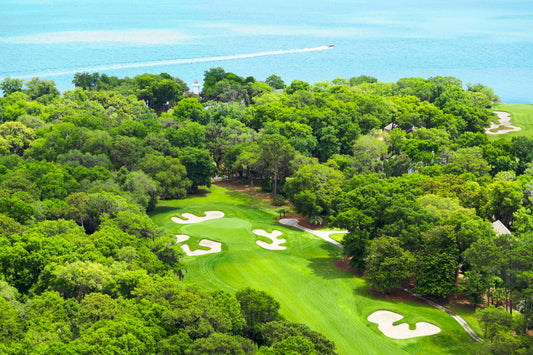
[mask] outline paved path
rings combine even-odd
[[[463,328],[475,341],[482,342],[482,338],[477,335],[463,318],[458,315],[454,312],[428,299],[424,297],[418,295],[409,290],[404,288],[404,292],[405,291],[418,298],[424,301],[434,307],[445,312],[454,318]]]
[[[341,248],[343,248],[342,244],[332,239],[329,235],[333,234],[342,233],[348,233],[348,231],[318,231],[314,230],[304,227],[299,224],[297,219],[287,218],[279,219],[279,223],[285,225],[294,227],[308,232],[324,240]]]
[[[403,290],[407,292],[420,299],[424,301],[430,305],[438,309],[443,311],[453,317],[474,340],[479,342],[483,341],[472,329],[465,320],[454,312],[428,299],[418,295],[407,289]],[[329,237],[329,235],[337,233],[349,233],[346,231],[316,231],[299,225],[298,220],[289,218],[279,219],[279,222],[281,224],[294,227],[308,232],[313,234],[328,242],[338,246],[338,247],[342,248],[342,245],[338,242]]]

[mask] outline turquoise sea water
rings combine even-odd
[[[195,79],[201,80],[206,69],[219,66],[243,76],[251,75],[262,81],[272,73],[280,75],[287,83],[296,78],[312,83],[341,77],[347,78],[364,74],[374,76],[383,81],[395,81],[402,77],[456,76],[466,84],[479,82],[493,87],[506,103],[533,103],[533,0],[414,1],[366,0],[319,1],[315,0],[232,0],[177,0],[173,1],[121,0],[0,0],[0,79],[8,76],[28,79],[35,76],[54,80],[61,90],[71,89],[73,73],[80,71],[96,71],[122,77],[148,72],[153,73],[167,72],[184,80],[191,86]],[[320,48],[335,43],[334,49]]]

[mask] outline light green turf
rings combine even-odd
[[[475,312],[473,308],[452,304],[447,307],[453,311],[460,316],[466,321],[467,321],[470,326],[475,332],[481,336],[483,335],[483,331],[476,316],[475,317]]]
[[[490,140],[496,140],[502,138],[510,140],[513,137],[520,136],[524,136],[533,137],[533,105],[529,104],[503,104],[495,106],[494,111],[503,111],[508,112],[511,116],[511,122],[512,124],[521,128],[521,130],[507,133],[503,134],[487,135]]]
[[[306,232],[280,225],[276,219],[276,209],[253,200],[250,196],[213,186],[210,193],[204,196],[175,201],[160,201],[152,217],[155,222],[175,234],[188,234],[192,238],[186,242],[195,250],[199,239],[206,238],[223,243],[222,253],[187,258],[183,260],[188,270],[184,282],[198,284],[209,289],[222,289],[231,292],[248,286],[268,292],[281,303],[281,313],[289,320],[306,324],[335,341],[339,354],[470,354],[478,346],[459,325],[454,319],[442,312],[424,304],[386,300],[372,296],[368,291],[364,280],[334,266],[334,262],[343,255],[340,249]],[[419,321],[431,322],[441,328],[442,332],[433,336],[402,340],[394,340],[386,337],[377,329],[377,325],[366,320],[367,316],[379,309],[394,311],[402,314],[412,327]],[[273,251],[262,249],[254,243],[259,238],[252,233],[252,229],[263,229],[270,233],[275,229],[281,231],[286,242],[287,250]],[[179,213],[194,213],[199,215],[212,210],[224,211],[225,217],[195,224],[180,225],[173,222],[169,219]]]

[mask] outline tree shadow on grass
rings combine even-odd
[[[149,216],[153,216],[159,214],[166,213],[172,211],[178,211],[183,208],[181,208],[169,206],[158,206],[154,208],[154,210],[149,212]]]
[[[195,192],[187,194],[187,197],[205,197],[212,192],[208,189],[198,188]]]
[[[354,274],[344,270],[340,269],[335,266],[335,262],[341,258],[342,254],[336,246],[326,242],[324,242],[319,246],[323,249],[327,251],[327,256],[315,258],[308,259],[308,266],[313,272],[317,276],[326,279],[335,279],[349,277],[354,276]]]

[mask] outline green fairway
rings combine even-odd
[[[288,320],[305,324],[322,333],[335,342],[339,354],[471,354],[479,346],[467,334],[454,319],[443,312],[421,303],[386,300],[372,296],[368,291],[364,280],[334,266],[334,262],[343,256],[340,249],[306,232],[281,225],[275,220],[278,215],[275,209],[243,193],[239,193],[212,185],[211,192],[203,196],[171,201],[160,201],[152,216],[154,222],[175,234],[188,234],[191,238],[186,242],[193,250],[198,248],[198,240],[205,238],[222,243],[222,252],[203,256],[185,257],[183,261],[188,271],[183,282],[197,284],[208,289],[223,289],[233,293],[240,288],[248,286],[268,292],[281,303],[281,312]],[[424,321],[437,325],[442,331],[436,335],[403,340],[396,340],[385,337],[375,325],[365,319],[376,310],[390,310],[405,316],[399,323],[408,322],[413,330],[415,322]],[[282,251],[265,250],[256,244],[256,240],[270,241],[252,233],[252,229],[263,229],[267,232],[281,231],[287,249]],[[203,217],[205,211],[224,211],[225,217],[194,224],[181,225],[171,221],[170,217],[189,212]]]
[[[511,116],[511,123],[515,126],[521,127],[521,130],[507,133],[503,134],[487,135],[490,140],[496,140],[501,138],[510,139],[517,136],[524,136],[533,137],[533,105],[529,104],[503,104],[495,106],[494,111],[503,111],[508,112]]]

